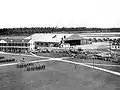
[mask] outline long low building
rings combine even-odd
[[[11,39],[7,38],[9,39],[1,39],[0,42],[0,51],[11,52],[27,52],[34,51],[35,44],[34,43],[31,39]]]
[[[31,39],[34,43],[35,41],[35,49],[38,49],[42,47],[60,47],[61,46],[61,42],[62,44],[64,40],[65,39],[71,36],[72,35],[74,34],[64,34],[50,33],[37,33],[35,34],[34,34],[25,38],[26,39]]]

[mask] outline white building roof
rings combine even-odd
[[[35,34],[34,34],[30,36],[25,38],[26,39],[30,39],[34,41],[43,42],[60,42],[63,37],[65,36],[66,38],[74,34],[62,34],[48,33],[37,33]]]
[[[80,34],[74,34],[65,39],[66,40],[78,40],[85,39],[83,36],[82,38]]]
[[[73,35],[74,37],[74,34],[65,34],[51,33],[37,33],[35,34],[34,34],[25,38],[26,39],[30,39],[34,41],[45,42],[60,42],[61,41],[61,37],[62,39],[65,35],[66,37],[67,38]],[[79,36],[84,38],[85,39],[94,38],[98,39],[107,38],[113,39],[118,38],[120,37],[120,33],[80,33],[76,34],[79,35]]]

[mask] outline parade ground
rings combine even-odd
[[[94,61],[94,66],[93,64],[93,60],[86,60],[86,61],[73,58],[65,57],[57,58],[51,57],[39,56],[32,54],[28,55],[22,54],[18,54],[6,53],[0,52],[0,56],[4,56],[6,58],[15,58],[18,62],[23,59],[23,58],[29,62],[32,62],[46,65],[46,69],[42,70],[28,71],[25,70],[25,68],[16,68],[16,66],[17,62],[11,63],[1,63],[0,66],[0,90],[120,90],[120,67],[119,65],[103,61]]]

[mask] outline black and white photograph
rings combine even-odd
[[[120,0],[0,0],[0,90],[120,90],[120,10]]]

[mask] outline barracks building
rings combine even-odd
[[[33,51],[34,49],[34,42],[30,40],[32,39],[12,39],[6,38],[8,39],[1,39],[0,42],[0,51],[11,52],[17,52],[15,53],[20,52],[18,53],[22,52],[21,53]]]

